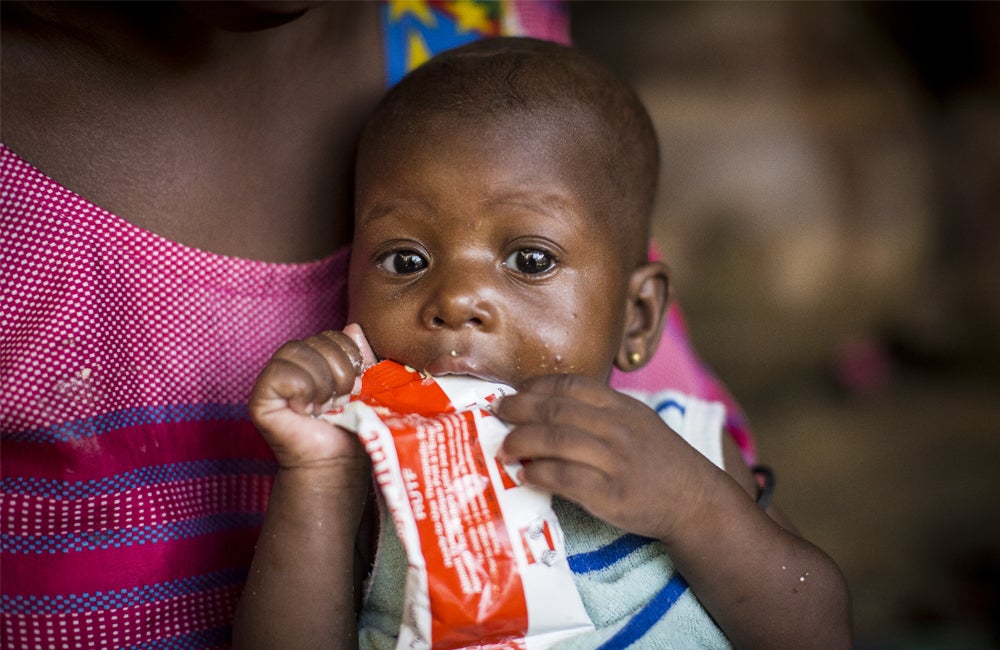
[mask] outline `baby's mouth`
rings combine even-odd
[[[430,360],[422,370],[432,376],[449,375],[465,375],[496,382],[503,382],[491,370],[480,363],[474,357],[463,354],[457,350],[451,350]]]

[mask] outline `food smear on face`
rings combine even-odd
[[[362,378],[360,391],[347,403],[323,415],[323,419],[356,432],[372,460],[373,473],[407,555],[408,574],[398,648],[546,648],[563,639],[594,629],[578,595],[566,557],[562,530],[552,510],[550,494],[516,483],[518,466],[503,465],[495,456],[509,428],[488,410],[495,398],[515,391],[508,386],[465,376],[429,377],[397,363],[386,360],[368,369]]]

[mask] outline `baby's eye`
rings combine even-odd
[[[427,260],[417,252],[408,250],[392,251],[384,256],[378,262],[379,267],[392,274],[406,275],[417,273],[423,270],[427,267]]]
[[[544,273],[552,269],[555,264],[555,260],[548,254],[540,250],[527,248],[521,249],[513,253],[504,260],[504,265],[521,273],[530,275]]]

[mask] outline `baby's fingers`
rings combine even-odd
[[[615,452],[608,441],[585,430],[569,426],[556,426],[540,424],[526,424],[514,427],[502,443],[499,455],[502,461],[508,463],[530,461],[532,464],[543,459],[560,461],[593,468],[595,471],[604,472],[614,467],[616,460]]]
[[[332,391],[327,396],[350,394],[354,386],[355,379],[360,376],[365,366],[363,353],[356,342],[345,332],[329,330],[305,339],[304,343],[320,355],[325,366],[317,370],[332,379]]]
[[[331,399],[334,394],[336,385],[333,373],[325,358],[313,347],[303,341],[292,341],[285,344],[276,352],[258,377],[251,394],[250,407],[252,414],[261,415],[283,408],[290,408],[297,413],[309,415],[315,412],[319,406]]]
[[[607,477],[594,467],[561,459],[542,458],[531,461],[520,470],[519,478],[523,483],[545,491],[552,492],[586,507],[593,498],[594,492],[599,490],[607,483]]]
[[[355,323],[351,323],[344,328],[343,333],[351,339],[358,348],[361,354],[361,369],[363,370],[377,363],[378,359],[359,325]]]
[[[607,410],[567,396],[552,396],[529,391],[522,391],[502,398],[494,406],[494,411],[500,419],[514,426],[525,424],[538,424],[555,427],[571,427],[583,430],[591,430],[600,425],[607,417]]]

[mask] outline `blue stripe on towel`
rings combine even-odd
[[[675,572],[663,589],[635,615],[631,618],[626,625],[599,647],[599,650],[620,650],[626,648],[639,639],[662,618],[684,593],[689,586],[680,574]]]
[[[608,544],[595,550],[570,556],[568,562],[573,572],[579,574],[588,573],[606,568],[625,557],[655,541],[654,539],[632,534],[624,534]]]
[[[663,415],[663,412],[671,408],[676,409],[683,416],[686,412],[686,407],[678,401],[674,399],[667,399],[656,405],[654,410],[659,414]]]

